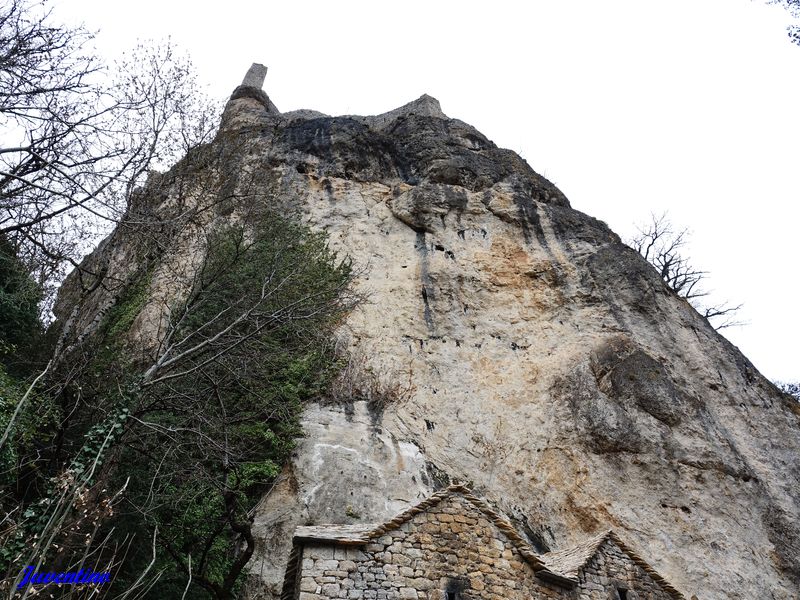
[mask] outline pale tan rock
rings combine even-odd
[[[435,100],[426,98],[376,118],[332,118],[308,111],[284,116],[258,98],[246,95],[231,102],[219,145],[238,140],[228,159],[236,168],[213,165],[230,189],[247,190],[250,204],[212,211],[194,229],[175,236],[168,258],[156,269],[151,301],[136,322],[137,343],[146,348],[157,344],[167,291],[160,274],[188,269],[202,244],[202,228],[246,215],[256,200],[295,214],[315,229],[327,232],[333,246],[363,270],[355,286],[368,298],[341,330],[341,343],[392,393],[380,411],[364,402],[308,407],[295,459],[255,513],[260,547],[248,568],[266,596],[279,591],[294,526],[303,523],[379,522],[452,480],[468,483],[514,519],[541,552],[566,547],[612,526],[688,597],[787,600],[800,597],[800,410],[764,379],[741,353],[663,285],[657,274],[602,223],[571,209],[561,193],[513,153],[499,149],[470,126],[445,117]],[[123,281],[136,265],[131,240],[119,230],[88,260],[112,268]],[[119,292],[99,290],[75,316],[80,336],[88,337]],[[75,282],[67,281],[58,310],[65,319],[75,298]],[[207,202],[216,192],[212,186],[193,201]]]

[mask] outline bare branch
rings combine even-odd
[[[696,269],[682,253],[689,236],[688,229],[675,231],[665,213],[659,216],[652,214],[650,222],[637,228],[639,232],[629,241],[629,245],[638,252],[655,268],[666,285],[679,296],[685,299],[708,321],[717,320],[713,325],[717,330],[724,328],[743,324],[733,318],[743,305],[731,306],[726,304],[707,306],[699,300],[710,295],[701,285],[708,276],[708,272]]]

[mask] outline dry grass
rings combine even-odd
[[[411,398],[416,390],[411,370],[402,374],[390,371],[378,374],[369,363],[368,356],[364,350],[355,350],[347,353],[345,365],[331,385],[326,396],[327,403],[349,406],[358,401],[365,401],[374,421],[380,421],[384,411],[387,406],[405,401]]]

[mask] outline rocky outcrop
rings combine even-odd
[[[254,596],[277,597],[296,524],[378,522],[453,480],[466,483],[508,515],[538,552],[556,551],[612,527],[687,597],[790,599],[800,594],[800,409],[759,374],[746,358],[660,280],[656,272],[603,223],[570,208],[563,194],[512,151],[500,149],[473,127],[442,114],[438,102],[428,96],[378,117],[329,117],[309,110],[280,114],[261,90],[243,85],[228,105],[219,138],[203,152],[198,172],[208,179],[189,196],[205,207],[190,223],[170,233],[153,274],[154,297],[170,286],[156,284],[185,270],[203,230],[217,220],[245,219],[267,206],[293,212],[316,229],[327,231],[333,246],[350,256],[361,270],[356,286],[367,298],[342,328],[340,342],[354,360],[350,396],[340,394],[306,410],[305,432],[290,463],[255,515],[261,546],[250,564]],[[124,280],[135,263],[131,234],[118,230],[89,260]],[[150,302],[134,328],[141,348],[156,343],[162,300]],[[114,289],[98,289],[77,321],[88,336],[98,308],[114,303]],[[177,180],[166,174],[148,192],[155,210],[170,210]],[[65,316],[77,283],[67,281],[59,310]]]

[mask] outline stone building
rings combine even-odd
[[[303,526],[296,529],[283,587],[282,600],[318,600],[340,598],[374,600],[521,600],[540,599],[605,600],[677,600],[685,598],[610,530],[575,547],[538,555],[511,524],[463,486],[454,485],[434,494],[424,501],[380,525],[345,525]]]

